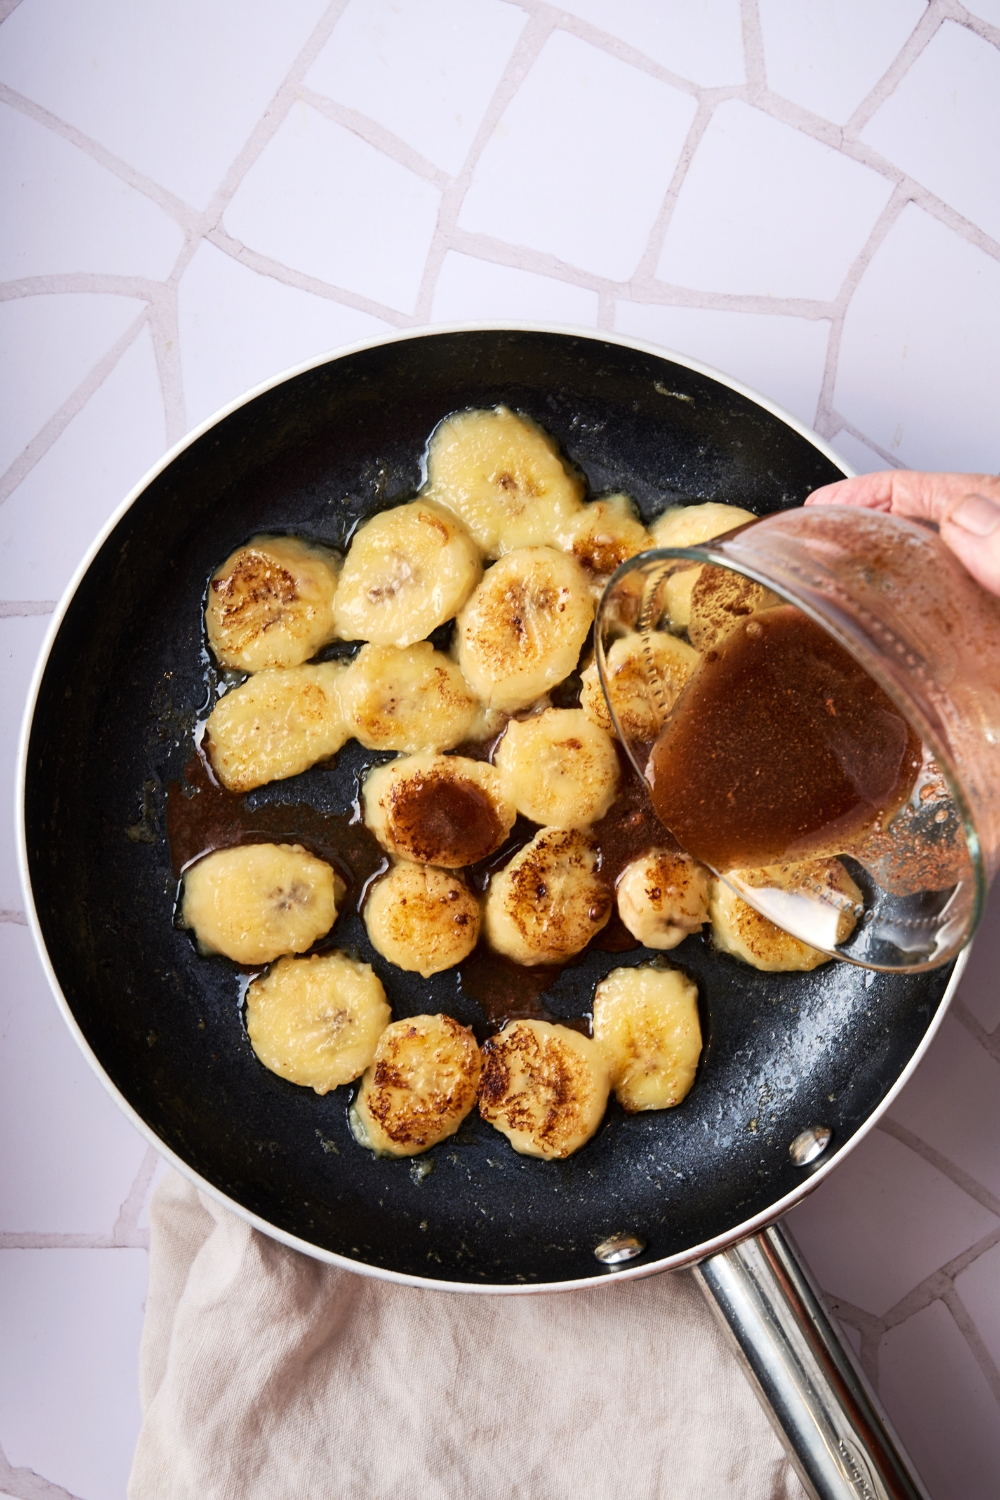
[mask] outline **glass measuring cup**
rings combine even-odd
[[[876,969],[917,971],[945,963],[970,939],[1000,859],[1000,601],[981,590],[929,525],[852,507],[817,507],[776,513],[697,547],[658,549],[629,560],[610,580],[597,614],[597,664],[615,728],[639,774],[650,786],[659,817],[683,850],[707,864],[720,881],[784,930],[821,951]]]

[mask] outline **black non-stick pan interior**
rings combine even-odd
[[[448,411],[503,402],[536,418],[585,474],[592,494],[625,489],[648,519],[679,500],[721,499],[762,513],[797,504],[841,471],[804,436],[728,386],[666,359],[598,339],[536,331],[443,333],[394,342],[331,361],[267,391],[214,426],[151,482],[107,539],[71,602],[45,669],[30,739],[26,796],[27,845],[33,893],[49,953],[66,1000],[107,1076],[158,1137],[210,1184],[271,1224],[323,1250],[405,1275],[495,1286],[570,1280],[595,1274],[594,1246],[611,1233],[632,1232],[647,1241],[643,1264],[685,1251],[761,1213],[802,1182],[787,1145],[804,1126],[827,1124],[842,1148],[893,1084],[918,1045],[944,993],[949,971],[893,977],[833,963],[808,974],[761,974],[713,951],[706,937],[691,937],[670,956],[698,980],[707,1042],[696,1087],[678,1109],[628,1117],[614,1103],[594,1140],[567,1161],[544,1163],[519,1156],[476,1114],[421,1163],[374,1158],[354,1143],[347,1125],[348,1088],[321,1097],[283,1081],[257,1064],[242,1026],[241,977],[224,958],[203,959],[173,920],[176,890],[163,819],[168,785],[181,781],[210,692],[201,613],[208,575],[238,545],[257,531],[297,531],[343,547],[360,518],[412,496],[421,483],[425,439]],[[391,969],[372,949],[354,911],[341,917],[333,938],[375,966],[397,1016],[440,1010],[481,1028],[484,1016],[452,970],[426,981]],[[251,805],[284,800],[346,814],[357,798],[359,770],[373,758],[351,741],[334,764],[257,791]],[[585,1012],[597,980],[613,968],[650,960],[642,950],[591,953],[563,972],[545,1002],[557,1016]]]

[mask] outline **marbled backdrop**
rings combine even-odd
[[[0,112],[3,213],[0,222],[0,636],[5,684],[0,724],[2,1017],[0,1248],[0,1490],[23,1500],[122,1500],[138,1419],[136,1363],[145,1281],[145,1206],[158,1162],[103,1092],[63,1028],[31,947],[14,860],[11,791],[19,710],[49,614],[87,545],[126,492],[167,447],[223,403],[284,367],[348,342],[427,322],[511,317],[618,330],[699,357],[763,390],[830,439],[853,466],[1000,469],[1000,0],[566,0],[20,0],[0,0]],[[922,1068],[885,1120],[791,1223],[937,1500],[987,1500],[1000,1492],[1000,909],[996,901],[956,1003]]]

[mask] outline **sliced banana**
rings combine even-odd
[[[340,951],[306,958],[283,957],[247,989],[246,1027],[254,1051],[265,1067],[289,1081],[324,1094],[357,1078],[371,1064],[379,1038],[392,1017],[381,982],[369,965],[352,959]]]
[[[202,949],[222,954],[239,963],[249,965],[268,963],[282,955],[303,952],[331,928],[337,916],[335,879],[332,867],[297,845],[253,844],[213,852],[185,871],[182,907],[182,920],[195,934]]]
[[[527,719],[510,721],[493,757],[502,778],[505,790],[519,813],[539,824],[568,829],[587,827],[608,812],[618,787],[619,769],[617,754],[609,735],[592,723],[580,709],[549,709]]]
[[[206,625],[210,646],[222,666],[248,672],[301,665],[336,636],[334,609],[339,562],[329,550],[294,537],[259,536],[232,554],[210,580],[206,610]]]
[[[505,551],[551,542],[557,530],[580,508],[583,485],[566,471],[554,441],[529,420],[501,405],[491,410],[467,410],[444,420],[429,440],[427,464],[427,496],[460,518],[485,556],[496,557]]]
[[[679,631],[686,631],[690,623],[691,615],[691,595],[703,571],[703,565],[682,568],[670,575],[665,585],[664,594],[667,613],[672,627]]]
[[[708,918],[710,872],[691,857],[676,850],[657,848],[629,863],[619,879],[616,892],[618,911],[625,926],[646,948],[669,951],[694,932],[699,931]]]
[[[672,507],[663,512],[651,525],[650,531],[655,547],[693,547],[757,518],[753,513],[735,506],[718,502],[706,502],[700,504]]]
[[[665,717],[700,659],[698,652],[685,642],[665,631],[658,631],[641,638],[638,634],[625,635],[613,642],[607,656],[610,694],[627,740],[634,742],[654,743]],[[595,660],[582,673],[581,707],[589,719],[611,734],[615,732],[600,681],[597,664]]]
[[[372,887],[364,908],[364,921],[372,946],[387,960],[403,970],[420,973],[425,979],[460,962],[476,947],[480,926],[480,908],[475,894],[451,870],[400,861]]]
[[[439,626],[454,617],[480,579],[482,570],[478,548],[464,526],[448,511],[425,498],[373,516],[353,537],[340,578],[333,613],[338,634],[345,640],[365,640],[379,645],[405,647],[423,639]]]
[[[500,1034],[487,1040],[483,1050],[483,1067],[479,1090],[480,1115],[507,1137],[517,1152],[546,1159],[565,1158],[581,1147],[597,1130],[605,1111],[610,1086],[609,1069],[602,1050],[593,1040],[570,1028],[538,1020],[519,1020],[508,1024]]]
[[[509,552],[490,568],[457,619],[457,658],[467,681],[488,707],[513,713],[533,702],[569,675],[575,668],[593,619],[594,605],[585,573],[574,559],[549,547],[531,547]]]
[[[415,862],[455,869],[474,863],[499,849],[514,823],[516,812],[503,787],[500,773],[487,763],[456,756],[442,756],[426,753],[403,758],[371,770],[363,782],[364,820],[383,847],[391,853]]]
[[[823,926],[831,947],[848,939],[864,906],[862,894],[839,860],[833,859],[804,861],[732,872],[733,877],[749,887],[768,888],[777,909],[784,907],[791,921],[807,912],[810,920]],[[713,938],[717,947],[766,972],[808,971],[829,960],[828,954],[798,939],[755,910],[721,879],[711,880],[710,909]]]
[[[653,545],[651,537],[637,516],[633,502],[623,493],[589,502],[558,530],[555,539],[560,547],[572,555],[585,571],[598,597],[611,574],[624,562]]]
[[[484,907],[484,932],[489,945],[515,962],[528,966],[562,962],[581,951],[609,921],[613,902],[611,891],[600,877],[600,853],[594,840],[581,831],[544,827],[490,882]]]
[[[412,1156],[425,1152],[440,1141],[454,1134],[475,1105],[481,1066],[480,1051],[472,1031],[446,1015],[422,1015],[395,1022],[383,1031],[349,1118],[356,1141],[381,1155]]]
[[[426,641],[402,648],[367,644],[350,664],[340,682],[340,696],[348,732],[367,748],[405,752],[450,749],[467,739],[478,737],[485,723],[482,707],[456,664]]]
[[[696,985],[677,969],[655,967],[616,969],[596,987],[593,1010],[593,1035],[608,1061],[614,1093],[625,1110],[632,1112],[670,1108],[680,1103],[692,1087],[702,1046]]]
[[[772,608],[783,603],[779,597],[761,584],[721,567],[706,565],[701,568],[690,595],[687,628],[690,642],[698,651],[706,651],[719,644],[742,620],[760,610]]]
[[[339,662],[280,669],[264,669],[219,699],[207,722],[206,746],[214,769],[221,783],[232,792],[246,792],[265,783],[294,776],[336,753],[353,732],[345,723],[338,686],[346,669]]]

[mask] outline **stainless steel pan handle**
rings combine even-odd
[[[861,1371],[835,1331],[804,1266],[798,1260],[787,1235],[775,1225],[694,1267],[694,1276],[740,1360],[777,1433],[784,1442],[801,1481],[812,1500],[930,1500]]]

